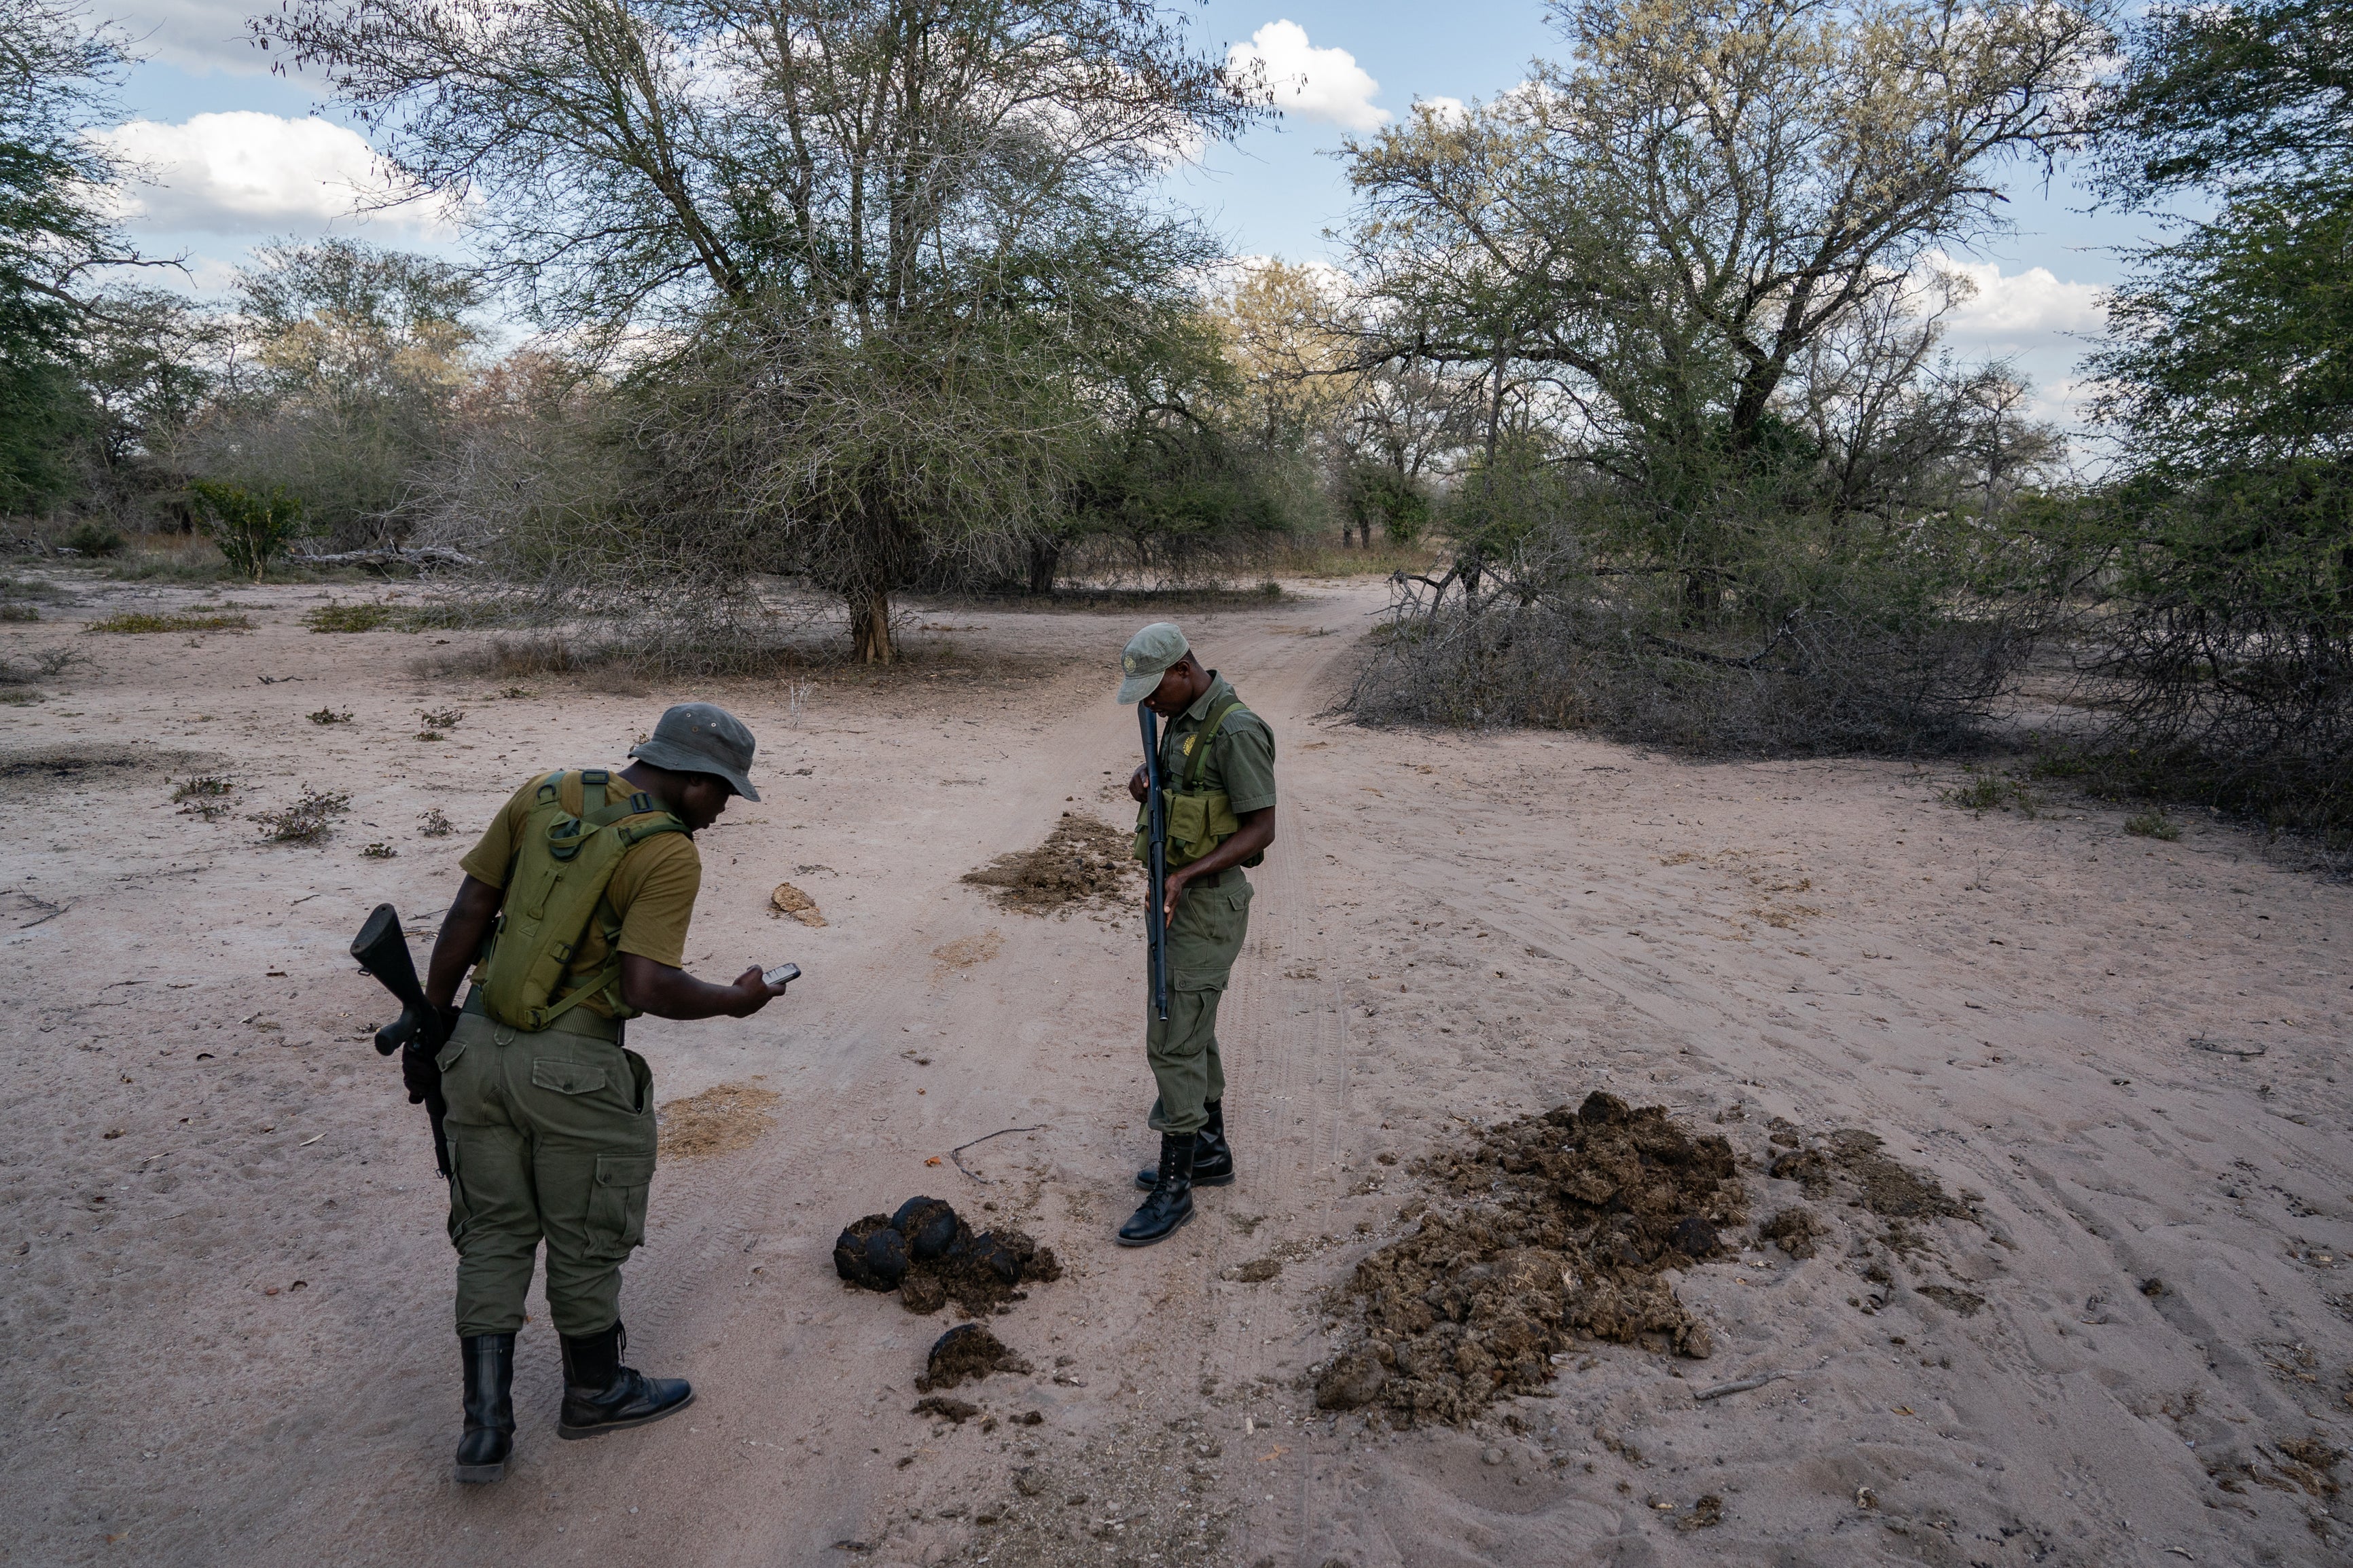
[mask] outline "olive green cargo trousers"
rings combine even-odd
[[[579,1338],[600,1333],[617,1321],[621,1264],[642,1239],[657,1143],[649,1067],[620,1043],[617,1025],[575,1009],[548,1030],[530,1034],[494,1023],[472,996],[440,1056],[451,1166],[448,1235],[458,1252],[457,1331],[460,1336],[512,1333],[522,1327],[538,1244],[547,1245],[547,1300],[558,1333]]]
[[[1157,1017],[1149,974],[1146,978],[1146,1054],[1158,1093],[1148,1123],[1156,1131],[1181,1133],[1198,1131],[1207,1121],[1206,1104],[1224,1098],[1224,1078],[1216,1030],[1217,1011],[1232,966],[1245,941],[1252,889],[1241,870],[1231,867],[1215,878],[1188,883],[1179,899],[1166,935],[1170,975],[1169,1016],[1165,1022]]]

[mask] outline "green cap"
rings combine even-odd
[[[672,706],[660,718],[649,740],[632,748],[629,755],[672,771],[711,773],[722,779],[748,802],[759,802],[759,795],[747,777],[756,744],[748,727],[732,714],[712,703],[694,702]]]
[[[1115,701],[1126,706],[1142,701],[1156,689],[1166,670],[1187,655],[1190,645],[1176,625],[1164,622],[1145,626],[1130,639],[1122,655],[1121,666],[1124,678]]]

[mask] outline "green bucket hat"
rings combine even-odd
[[[711,773],[722,779],[745,800],[756,803],[761,798],[747,776],[756,745],[751,731],[739,719],[713,704],[696,702],[675,705],[664,712],[649,739],[632,749],[628,755],[673,771]]]
[[[1190,650],[1186,637],[1174,624],[1162,622],[1145,626],[1128,641],[1121,659],[1123,679],[1115,700],[1122,705],[1134,705],[1149,696],[1157,687],[1168,668],[1186,657]]]

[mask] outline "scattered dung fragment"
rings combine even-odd
[[[1708,1258],[1721,1249],[1716,1229],[1694,1214],[1678,1222],[1669,1235],[1670,1245],[1687,1258],[1696,1260]]]
[[[1225,1271],[1225,1278],[1234,1281],[1254,1283],[1269,1280],[1278,1276],[1282,1267],[1282,1261],[1279,1257],[1269,1256],[1238,1265]]]
[[[907,1275],[899,1284],[899,1294],[902,1305],[910,1311],[924,1315],[937,1311],[946,1305],[948,1298],[944,1284],[933,1273],[924,1271]]]
[[[1865,1208],[1883,1217],[1968,1217],[1968,1210],[1946,1194],[1935,1177],[1901,1164],[1880,1152],[1884,1144],[1876,1135],[1856,1129],[1843,1129],[1830,1134],[1832,1157],[1843,1173],[1859,1186]]]
[[[1472,1133],[1466,1142],[1427,1156],[1415,1168],[1437,1188],[1437,1211],[1423,1215],[1418,1231],[1364,1259],[1333,1304],[1354,1308],[1364,1324],[1364,1341],[1340,1358],[1318,1384],[1318,1401],[1377,1403],[1403,1419],[1464,1422],[1498,1396],[1535,1392],[1552,1377],[1551,1358],[1581,1339],[1599,1339],[1704,1358],[1714,1351],[1711,1332],[1682,1306],[1663,1274],[1719,1249],[1721,1231],[1746,1219],[1747,1195],[1725,1138],[1695,1135],[1658,1107],[1635,1108],[1598,1090],[1574,1110],[1567,1106]]]
[[[1675,1526],[1678,1530],[1687,1531],[1717,1526],[1722,1522],[1724,1500],[1717,1494],[1706,1494],[1696,1500],[1690,1513],[1676,1520]]]
[[[828,924],[812,897],[787,882],[778,884],[772,893],[771,900],[772,910],[776,913],[789,915],[807,926],[822,928]]]
[[[767,1110],[778,1102],[778,1094],[752,1085],[721,1084],[688,1099],[671,1101],[659,1109],[659,1158],[665,1161],[705,1157],[734,1152],[750,1146],[775,1123]]]
[[[1819,1150],[1804,1150],[1776,1157],[1767,1173],[1774,1179],[1799,1182],[1809,1197],[1820,1198],[1828,1195],[1831,1190],[1832,1172],[1829,1159]]]
[[[1389,1376],[1388,1370],[1371,1352],[1359,1351],[1337,1357],[1315,1384],[1315,1401],[1319,1409],[1337,1411],[1350,1410],[1373,1403],[1379,1395]]]
[[[1124,908],[1138,891],[1131,837],[1088,816],[1065,813],[1047,840],[1036,848],[1007,855],[963,877],[965,882],[987,889],[1000,909],[1041,916],[1071,907]]]
[[[1852,1128],[1832,1131],[1822,1146],[1787,1152],[1774,1159],[1767,1173],[1775,1179],[1799,1182],[1807,1196],[1818,1200],[1831,1195],[1836,1182],[1842,1178],[1857,1189],[1862,1205],[1875,1215],[1889,1218],[1972,1217],[1968,1207],[1947,1195],[1934,1176],[1905,1165],[1884,1154],[1883,1140],[1869,1131]]]
[[[925,1373],[915,1381],[919,1392],[928,1394],[939,1389],[956,1387],[966,1379],[978,1380],[998,1371],[1025,1374],[1031,1370],[1029,1364],[1000,1342],[986,1326],[968,1322],[949,1330],[930,1348]]]
[[[950,1397],[933,1395],[920,1400],[911,1410],[910,1414],[939,1415],[958,1425],[981,1412],[979,1407],[965,1401]]]
[[[1820,1218],[1803,1205],[1793,1205],[1776,1214],[1760,1227],[1759,1237],[1774,1243],[1793,1258],[1806,1259],[1816,1256],[1818,1241],[1827,1234],[1827,1227]]]
[[[1986,1299],[1975,1293],[1951,1287],[1932,1284],[1916,1288],[1916,1292],[1964,1318],[1973,1316],[1986,1306]]]

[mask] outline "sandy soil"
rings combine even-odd
[[[13,653],[69,640],[92,661],[0,718],[0,752],[143,761],[67,771],[0,763],[21,812],[0,861],[0,975],[12,1113],[0,1138],[6,1357],[0,1562],[33,1563],[1170,1563],[1303,1564],[2310,1563],[2345,1558],[2336,1499],[2353,1387],[2353,1083],[2342,1084],[2353,893],[2267,866],[2240,837],[2194,825],[2178,845],[2126,837],[2096,808],[1974,816],[1937,803],[1942,774],[1883,762],[1695,765],[1568,737],[1383,735],[1317,718],[1377,588],[1307,587],[1298,603],[1187,616],[1188,630],[1279,731],[1284,795],[1249,944],[1226,1005],[1230,1129],[1244,1174],[1170,1245],[1134,1253],[1109,1245],[1147,1140],[1134,918],[1003,911],[961,875],[1043,839],[1066,810],[1120,819],[1134,722],[1106,694],[1124,618],[934,611],[901,673],[670,690],[558,678],[422,683],[406,667],[441,634],[311,635],[296,622],[318,589],[238,590],[249,635],[80,636],[76,616],[206,603],[195,591],[85,585],[89,598],[0,634]],[[495,1489],[448,1480],[459,1417],[447,1241],[423,1120],[363,1037],[386,1008],[343,951],[370,905],[393,898],[420,934],[446,901],[467,837],[533,768],[616,761],[669,700],[722,700],[759,731],[767,798],[712,829],[691,955],[710,973],[793,958],[807,978],[756,1020],[634,1026],[666,1101],[738,1084],[766,1128],[664,1165],[624,1301],[638,1364],[697,1381],[694,1409],[664,1426],[580,1445],[555,1441],[556,1348],[537,1304],[521,1346],[519,1461]],[[1349,1329],[1324,1299],[1422,1194],[1415,1158],[1472,1125],[1578,1100],[1600,1087],[1731,1138],[1760,1217],[1802,1199],[1767,1173],[1774,1117],[1813,1137],[1859,1128],[1974,1206],[1892,1251],[1867,1210],[1817,1202],[1831,1231],[1811,1260],[1754,1248],[1673,1277],[1717,1348],[1705,1363],[1604,1344],[1469,1427],[1400,1431],[1315,1412],[1306,1384]],[[990,1325],[1038,1369],[959,1390],[1004,1426],[911,1415],[925,1346],[952,1322],[839,1284],[828,1252],[841,1225],[922,1191],[1033,1231],[1069,1271]],[[246,818],[309,785],[350,791],[354,810],[323,847],[261,847]],[[165,780],[198,770],[237,781],[219,820],[178,814]],[[819,901],[822,930],[766,912],[784,879]],[[420,708],[465,710],[444,742],[415,741]],[[1703,1402],[1696,1393],[1776,1371],[1790,1376]]]

